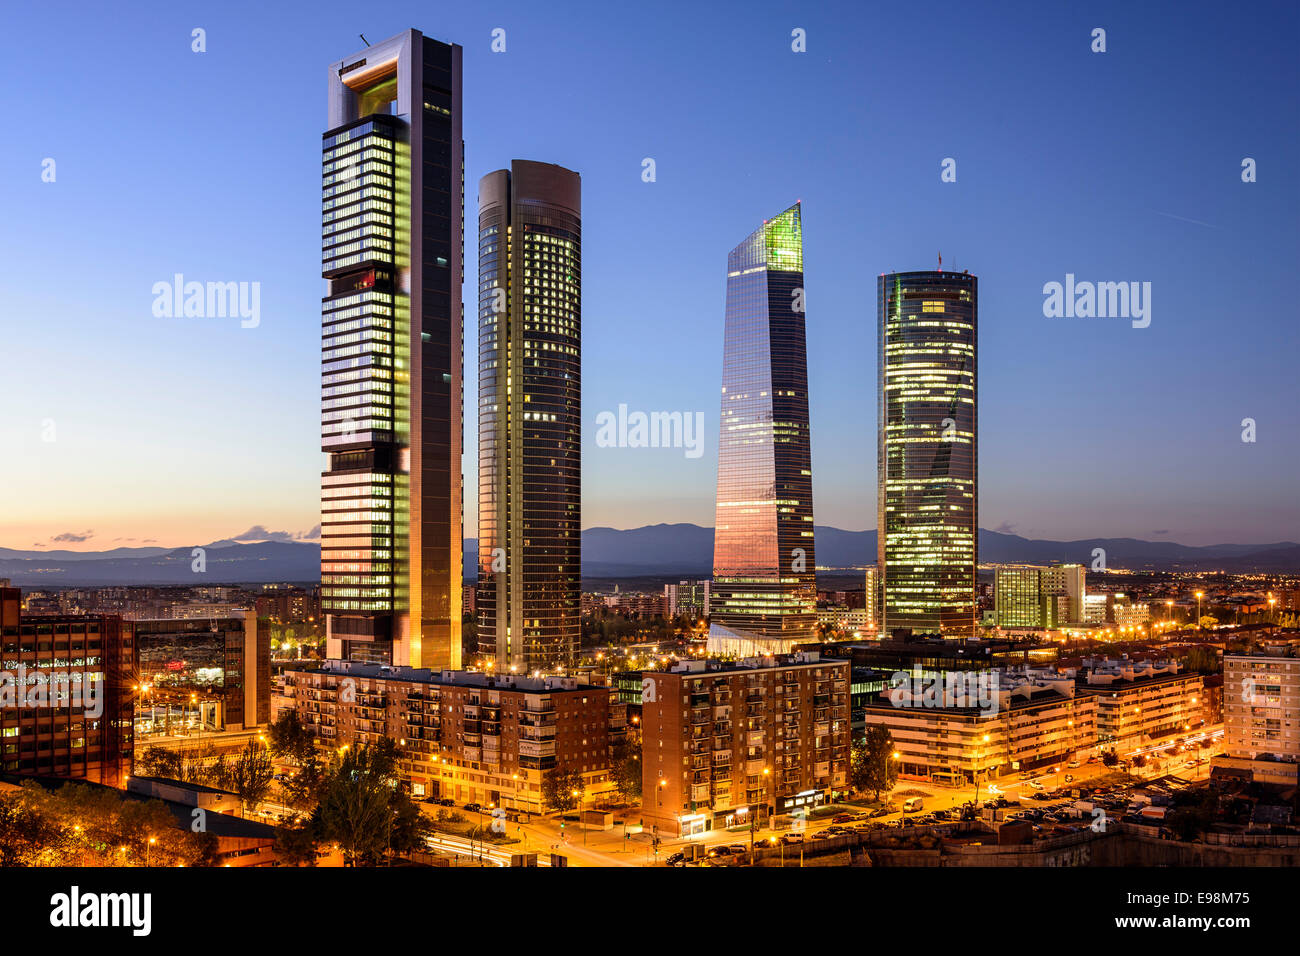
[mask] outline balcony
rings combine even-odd
[[[555,740],[531,740],[523,738],[518,741],[518,752],[521,757],[531,757],[538,758],[555,756],[556,752]]]

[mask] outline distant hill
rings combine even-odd
[[[247,544],[225,540],[206,544],[206,571],[201,575],[191,570],[193,549],[121,548],[103,552],[27,551],[0,548],[0,575],[23,587],[55,586],[248,584],[277,581],[319,581],[319,543],[268,541]],[[979,532],[980,562],[1045,564],[1057,561],[1092,564],[1094,548],[1105,548],[1107,567],[1157,570],[1300,571],[1300,544],[1289,542],[1261,545],[1226,544],[1197,547],[1127,538],[1102,538],[1063,542],[1030,539],[983,529]],[[584,576],[611,578],[649,576],[708,576],[712,569],[713,529],[681,523],[652,525],[633,529],[591,528],[582,532]],[[820,568],[852,568],[876,562],[876,531],[852,532],[826,526],[815,526],[815,560]],[[464,544],[466,577],[473,580],[477,566],[477,540],[467,539]]]

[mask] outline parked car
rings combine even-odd
[[[877,818],[888,815],[891,811],[885,807],[881,807],[873,810],[867,815],[871,818]]]
[[[846,813],[841,813],[833,817],[832,823],[837,824],[852,822],[858,818],[858,814]]]
[[[483,809],[480,804],[475,802],[464,804],[464,810],[471,812],[479,812]]]
[[[721,845],[709,848],[707,855],[710,859],[721,857],[730,856],[732,852],[731,847],[726,845]]]
[[[743,844],[732,844],[727,847],[733,855],[743,855],[749,852],[749,848]]]
[[[780,842],[785,845],[798,844],[804,842],[804,835],[800,832],[792,832],[781,835]]]
[[[665,865],[672,867],[684,866],[686,863],[685,853],[681,852],[675,852],[667,857],[665,860]]]

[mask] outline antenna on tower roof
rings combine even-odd
[[[359,34],[359,36],[363,41],[368,48],[371,45],[366,39],[363,34]]]
[[[940,250],[938,256],[938,271],[942,273],[942,255]]]

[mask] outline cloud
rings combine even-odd
[[[1004,521],[996,528],[994,530],[999,533],[1008,534],[1014,533],[1016,526],[1014,522]]]
[[[1154,535],[1167,535],[1170,533],[1170,529],[1159,529],[1151,532]]]
[[[93,530],[88,530],[83,533],[68,532],[55,536],[51,539],[53,542],[70,543],[81,543],[86,541],[94,536]]]
[[[270,531],[261,525],[254,525],[241,534],[233,536],[230,540],[245,542],[259,542],[263,541],[288,542],[320,539],[320,524],[305,532]]]

